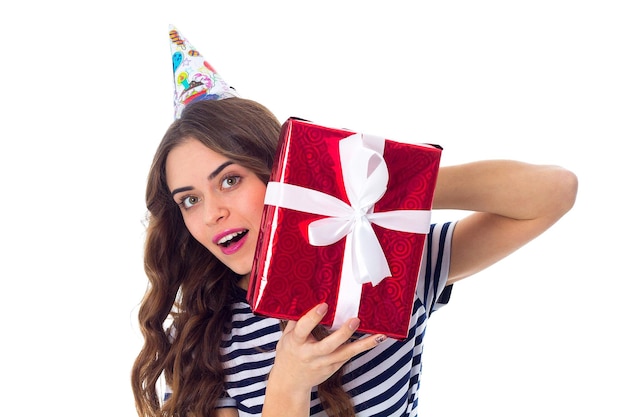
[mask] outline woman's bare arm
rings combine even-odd
[[[440,168],[433,204],[433,209],[456,209],[474,212],[459,221],[452,236],[451,260],[448,283],[452,283],[484,269],[510,254],[544,232],[572,208],[576,198],[578,183],[577,178],[572,172],[561,167],[549,165],[536,165],[510,160],[489,160]]]

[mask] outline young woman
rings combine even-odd
[[[221,100],[195,102],[186,107],[180,118],[170,126],[156,152],[149,175],[146,196],[149,219],[145,250],[145,268],[150,284],[141,306],[139,320],[146,341],[132,369],[132,384],[139,416],[265,416],[417,416],[417,392],[420,381],[423,336],[429,314],[447,302],[453,282],[469,277],[505,257],[544,232],[573,206],[577,191],[577,178],[572,172],[557,166],[534,165],[510,160],[490,160],[440,168],[433,208],[466,210],[472,213],[458,221],[432,225],[426,244],[408,339],[399,342],[381,335],[357,335],[358,318],[349,319],[340,329],[326,335],[318,324],[328,309],[321,303],[297,321],[285,322],[253,315],[245,297],[258,237],[265,193],[281,125],[265,107],[253,101],[235,97]],[[162,374],[168,386],[163,399],[158,387]]]

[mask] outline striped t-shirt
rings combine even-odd
[[[420,381],[423,340],[427,320],[432,312],[448,301],[452,286],[446,286],[449,264],[451,239],[454,223],[433,224],[425,244],[408,336],[405,340],[399,341],[389,338],[372,349],[354,357],[344,366],[343,388],[351,395],[357,416],[404,417],[417,416],[418,392]],[[275,346],[281,335],[279,320],[253,315],[243,289],[233,307],[232,332],[223,336],[222,353],[224,358],[223,365],[226,372],[226,395],[220,402],[220,407],[236,407],[240,417],[261,417],[267,377],[272,366],[275,354]],[[312,391],[310,416],[326,417],[314,387]]]

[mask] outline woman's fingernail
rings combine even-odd
[[[325,303],[323,303],[318,306],[316,310],[317,314],[321,315],[319,316],[323,316],[327,313],[328,309],[328,305]]]
[[[348,325],[350,329],[350,330],[354,331],[357,330],[360,324],[360,320],[358,318],[354,318],[349,321]]]
[[[385,341],[388,338],[384,335],[380,335],[375,338],[375,341],[379,344]]]

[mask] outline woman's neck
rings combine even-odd
[[[247,274],[243,276],[242,277],[238,282],[237,285],[241,288],[247,291],[248,289],[250,278],[250,274]]]

